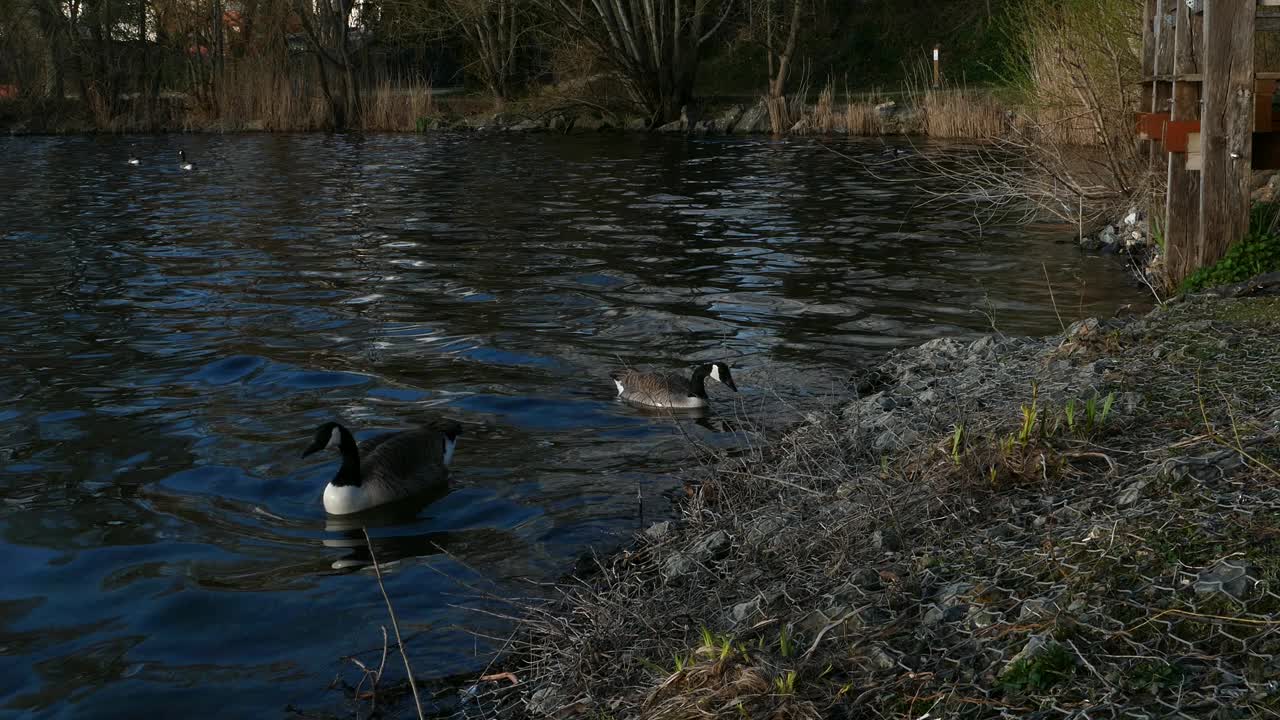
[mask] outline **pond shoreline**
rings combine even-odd
[[[625,547],[561,586],[559,601],[532,609],[503,666],[521,680],[514,688],[485,683],[471,691],[498,713],[533,717],[687,717],[728,707],[751,716],[819,717],[852,714],[983,717],[1055,706],[1165,712],[1234,706],[1260,712],[1280,701],[1274,670],[1249,660],[1280,651],[1268,620],[1280,609],[1280,414],[1269,389],[1280,385],[1280,369],[1270,352],[1280,328],[1280,278],[1275,275],[1171,303],[1144,316],[1079,321],[1061,335],[1035,339],[993,335],[969,344],[943,338],[897,353],[859,378],[854,399],[832,411],[819,411],[748,456],[707,461],[682,477],[689,494],[674,518],[654,524]]]
[[[496,111],[476,98],[450,99],[446,96],[420,117],[407,106],[379,114],[387,117],[342,132],[427,133],[441,131],[470,132],[550,132],[570,134],[605,132],[679,133],[694,135],[772,135],[769,116],[763,100],[740,102],[720,100],[688,105],[676,121],[654,127],[638,115],[599,110],[588,106],[542,106],[537,101],[513,102],[507,110]],[[1002,105],[988,91],[935,91],[903,99],[836,101],[828,95],[793,108],[794,117],[784,135],[900,136],[979,140],[1001,132],[1009,118]],[[96,123],[75,103],[25,105],[17,101],[0,101],[0,133],[12,136],[124,134],[214,134],[276,132],[334,132],[299,117],[270,120],[197,119],[182,103],[171,100],[145,112],[139,108],[112,120],[108,128]],[[948,116],[947,126],[930,119],[930,111]]]

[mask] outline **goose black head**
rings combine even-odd
[[[462,433],[462,427],[460,423],[454,420],[449,420],[442,422],[439,426],[439,430],[451,441],[455,441],[458,436]]]
[[[724,384],[737,393],[738,389],[732,378],[729,366],[723,362],[716,362],[711,364],[710,370],[708,376]]]
[[[354,439],[344,427],[335,422],[326,422],[318,427],[315,432],[312,444],[301,454],[303,458],[320,451],[332,445],[345,451],[347,442],[354,446]]]

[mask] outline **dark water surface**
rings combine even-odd
[[[938,335],[972,336],[996,323],[1005,333],[1048,333],[1059,325],[1044,282],[1047,269],[1065,319],[1143,299],[1112,260],[1080,257],[1068,229],[976,228],[966,211],[918,205],[925,195],[910,183],[888,185],[809,141],[697,141],[634,137],[252,136],[0,139],[0,234],[7,257],[0,301],[0,715],[64,717],[278,717],[288,704],[325,711],[344,707],[342,692],[325,690],[336,673],[358,677],[339,657],[377,646],[387,617],[359,540],[326,522],[319,496],[336,463],[298,459],[314,425],[336,416],[367,434],[446,412],[468,424],[455,459],[455,491],[407,522],[375,530],[387,577],[418,673],[426,679],[481,670],[486,645],[467,630],[502,634],[504,623],[466,610],[477,588],[518,595],[568,569],[579,552],[625,538],[637,525],[637,490],[655,515],[689,446],[685,433],[714,442],[723,435],[690,423],[647,417],[615,402],[607,371],[621,362],[677,370],[703,360],[729,359],[742,394],[710,387],[724,414],[750,413],[762,397],[800,403],[830,391],[876,353]],[[200,165],[194,174],[177,171],[179,146]],[[880,143],[843,146],[849,154],[877,157]],[[132,150],[145,160],[137,169],[124,163]]]

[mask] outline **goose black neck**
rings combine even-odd
[[[340,438],[339,448],[342,456],[342,463],[332,483],[336,486],[358,486],[362,483],[359,451],[353,435],[343,426],[337,425]]]
[[[709,366],[700,366],[694,370],[689,383],[689,396],[704,399],[708,399],[705,387],[705,378],[710,374]]]

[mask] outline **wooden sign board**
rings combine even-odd
[[[1197,132],[1187,134],[1187,148],[1186,169],[1190,171],[1201,171],[1203,166],[1203,161],[1201,151],[1201,134]]]

